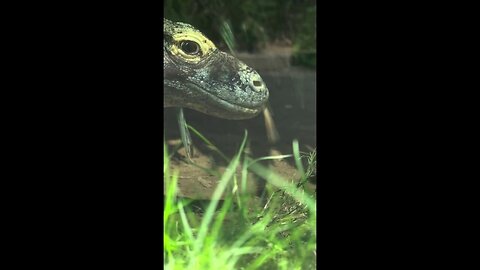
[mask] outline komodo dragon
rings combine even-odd
[[[164,107],[186,107],[216,117],[235,120],[252,118],[264,110],[269,96],[268,89],[259,74],[253,69],[234,57],[217,49],[213,43],[198,30],[186,23],[174,22],[164,19]],[[179,120],[182,134],[188,134],[182,112],[180,109]],[[190,141],[182,135],[182,140],[186,147],[189,156]]]
[[[245,119],[254,117],[264,109],[269,95],[267,87],[258,73],[236,58],[217,49],[213,43],[198,30],[188,24],[178,22],[174,23],[164,18],[164,107],[183,107],[193,109],[206,114],[226,119]]]

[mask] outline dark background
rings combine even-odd
[[[182,1],[166,0],[165,4],[164,17],[170,20],[188,23],[200,29],[222,50],[245,51],[252,53],[264,50],[268,44],[276,43],[281,46],[289,46],[293,48],[292,61],[297,65],[314,69],[316,65],[316,13],[317,9],[315,0],[267,0],[263,1],[247,0],[222,1],[218,0],[190,0]]]

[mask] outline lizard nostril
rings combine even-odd
[[[262,82],[257,80],[255,80],[254,79],[253,84],[255,87],[259,87],[262,86]]]

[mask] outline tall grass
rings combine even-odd
[[[169,166],[169,155],[164,144],[164,179],[166,187],[164,217],[164,265],[166,269],[316,269],[316,205],[314,196],[304,191],[303,185],[282,177],[260,163],[270,159],[286,158],[289,156],[272,156],[253,160],[244,151],[248,136],[246,132],[244,138],[236,154],[230,161],[217,186],[209,203],[199,211],[194,206],[195,201],[175,196],[179,172],[171,172]],[[267,182],[265,199],[261,200],[244,192],[248,181],[255,181],[247,177],[248,170]],[[303,167],[297,141],[291,145],[293,149],[293,157],[298,165]],[[314,165],[311,153],[301,179],[305,180]],[[206,142],[209,141],[195,131],[194,133]],[[241,171],[240,177],[234,172]]]

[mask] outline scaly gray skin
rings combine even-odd
[[[226,119],[245,119],[254,117],[264,109],[269,95],[268,89],[258,73],[234,57],[217,49],[213,43],[198,30],[188,24],[178,22],[174,22],[164,19],[164,107],[183,107],[193,109],[206,114]]]

